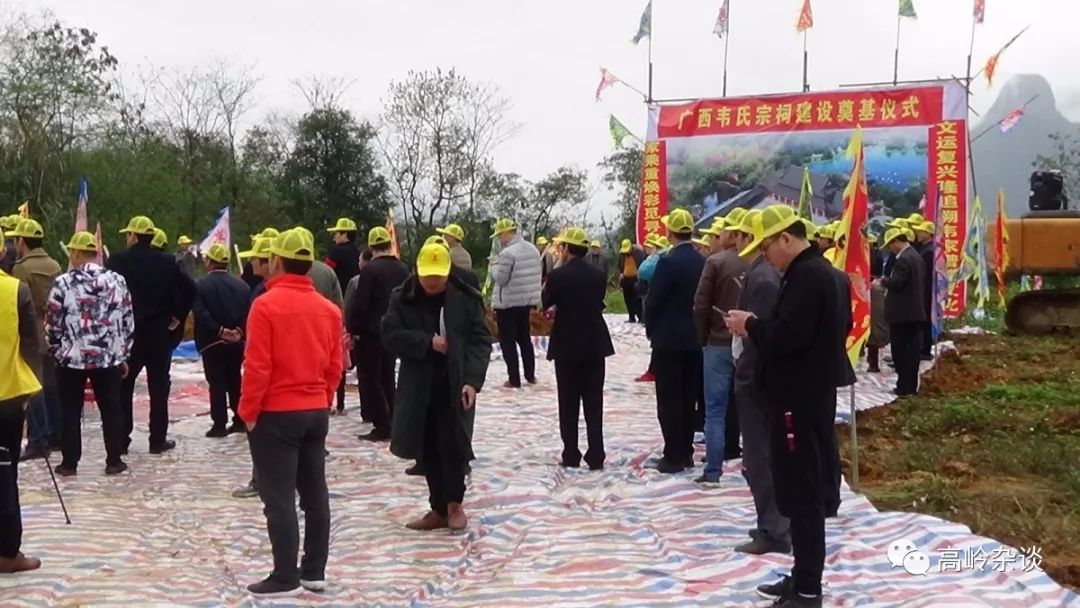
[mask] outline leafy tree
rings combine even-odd
[[[628,147],[619,149],[605,157],[598,165],[602,172],[602,182],[608,190],[616,193],[615,204],[618,210],[616,222],[617,233],[631,238],[635,233],[635,226],[642,176],[644,153],[640,147]]]
[[[1059,170],[1063,173],[1065,193],[1080,197],[1080,136],[1075,133],[1053,133],[1048,136],[1053,145],[1053,152],[1048,155],[1038,155],[1033,163],[1035,169],[1041,171]]]

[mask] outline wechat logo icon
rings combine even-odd
[[[912,541],[902,539],[892,542],[888,547],[886,553],[889,562],[893,568],[901,567],[909,574],[915,576],[924,576],[930,569],[930,561],[927,555],[921,551]]]

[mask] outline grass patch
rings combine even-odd
[[[616,289],[608,292],[605,299],[605,313],[610,314],[626,314],[627,310],[621,289]]]

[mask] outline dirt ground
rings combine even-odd
[[[959,352],[946,354],[932,372],[925,376],[919,396],[858,415],[860,488],[879,509],[927,513],[968,525],[975,533],[996,539],[1015,547],[1041,547],[1046,572],[1058,582],[1075,590],[1080,588],[1080,339],[1073,337],[1031,338],[992,336],[952,336]],[[850,469],[848,428],[838,428],[846,475]]]

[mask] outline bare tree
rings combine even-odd
[[[323,75],[310,75],[291,80],[291,84],[299,91],[306,101],[310,111],[334,108],[340,108],[342,98],[355,83],[357,78],[348,78],[338,75],[321,74]]]

